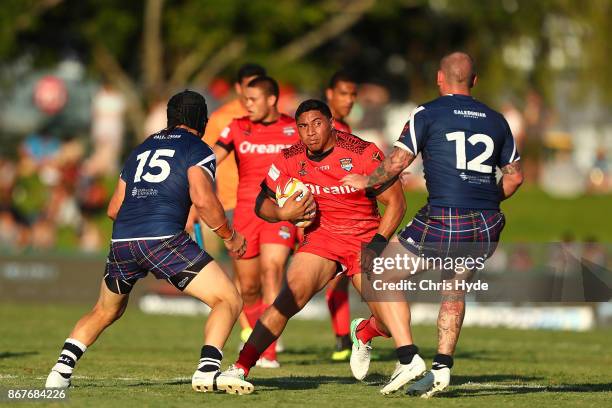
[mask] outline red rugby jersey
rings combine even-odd
[[[289,147],[299,141],[299,137],[294,119],[282,113],[278,120],[270,124],[254,123],[247,117],[235,119],[223,130],[217,143],[228,151],[234,150],[238,168],[239,178],[236,208],[246,208],[253,211],[255,204],[255,200],[260,190],[260,184],[272,162],[282,149]]]
[[[269,195],[273,195],[278,187],[282,188],[290,177],[299,178],[313,193],[317,206],[317,218],[311,227],[306,228],[306,233],[319,228],[335,233],[357,236],[378,227],[380,217],[375,197],[371,191],[357,190],[348,186],[342,186],[341,179],[348,174],[370,174],[385,157],[375,144],[365,141],[349,133],[336,131],[337,140],[334,148],[317,159],[308,156],[306,146],[300,142],[282,151],[270,167],[266,177],[265,184]]]

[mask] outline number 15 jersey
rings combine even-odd
[[[125,197],[113,226],[112,241],[169,238],[184,229],[191,204],[187,171],[191,166],[199,166],[214,180],[216,161],[212,149],[196,136],[180,127],[152,135],[132,151],[119,177],[126,183]]]
[[[520,159],[510,128],[502,115],[470,96],[462,95],[445,95],[416,108],[412,113],[399,139],[393,146],[409,151],[415,155],[422,154],[427,189],[429,194],[428,201],[431,206],[476,209],[499,209],[499,195],[495,176],[497,167],[501,167]]]

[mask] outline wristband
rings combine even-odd
[[[221,223],[218,227],[210,229],[213,231],[214,232],[215,232],[221,228],[228,223],[228,222],[227,218],[225,218],[222,224]]]
[[[378,256],[383,252],[388,242],[387,238],[386,238],[382,235],[378,233],[373,236],[373,237],[370,242],[365,247],[371,250]]]
[[[223,223],[217,227],[211,230],[213,231],[221,238],[225,241],[226,240],[231,240],[235,234],[235,230],[229,228],[228,221],[226,218]]]
[[[222,240],[225,242],[228,242],[234,239],[234,238],[236,234],[236,230],[234,229],[232,229],[232,232],[230,237]]]

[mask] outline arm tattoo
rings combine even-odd
[[[368,180],[367,187],[372,187],[388,181],[399,174],[403,170],[408,167],[415,157],[413,154],[403,149],[395,147],[392,152],[374,171],[369,177]]]
[[[520,162],[521,161],[517,160],[513,162],[508,164],[501,169],[502,174],[506,175],[506,174],[510,175],[522,172]]]

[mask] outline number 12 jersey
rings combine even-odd
[[[476,209],[499,209],[500,198],[496,182],[496,167],[501,167],[520,159],[510,128],[502,115],[470,96],[462,95],[445,95],[416,108],[412,113],[399,139],[393,146],[409,151],[415,155],[422,154],[426,183],[429,194],[428,202],[431,206]]]

